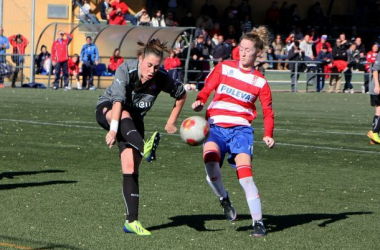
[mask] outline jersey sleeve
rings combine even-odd
[[[206,103],[208,98],[212,92],[214,90],[219,86],[220,82],[220,78],[222,71],[222,63],[219,63],[210,73],[207,77],[206,77],[204,86],[197,96],[196,100],[198,100],[202,102],[202,103]]]
[[[125,102],[126,96],[126,86],[129,82],[130,80],[128,70],[126,64],[122,64],[121,66],[117,68],[113,82],[111,86],[110,87],[112,95],[112,103],[119,102]]]
[[[165,84],[162,90],[165,92],[170,94],[170,96],[178,100],[179,99],[186,93],[186,91],[182,83],[174,80],[165,72],[161,72],[166,79]]]
[[[268,136],[269,137],[273,138],[274,124],[274,113],[272,107],[272,100],[271,91],[269,86],[267,82],[261,90],[259,94],[259,97],[261,104],[263,112],[264,130],[264,137]]]
[[[380,71],[380,53],[378,53],[376,57],[376,59],[373,66],[373,71]]]

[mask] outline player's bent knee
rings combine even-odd
[[[247,177],[251,177],[253,176],[252,171],[252,169],[250,165],[239,165],[241,166],[236,166],[237,175],[239,180]]]
[[[213,162],[219,162],[221,158],[220,153],[218,151],[214,150],[209,150],[207,151],[204,152],[203,160],[204,158],[204,163]]]

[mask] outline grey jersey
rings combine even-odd
[[[376,57],[375,63],[373,64],[372,71],[378,71],[380,74],[380,53],[378,53]],[[370,82],[369,87],[369,91],[371,95],[378,95],[374,93],[374,87],[375,85],[373,77],[372,76],[372,80]]]
[[[159,70],[152,79],[142,84],[139,78],[138,65],[138,59],[131,60],[128,60],[121,64],[116,71],[113,82],[98,99],[98,105],[106,101],[114,102],[122,102],[124,109],[133,115],[144,116],[150,109],[154,103],[159,93],[163,91],[170,94],[170,96],[176,99],[180,99],[185,94],[185,90],[182,83],[174,80],[164,71]]]

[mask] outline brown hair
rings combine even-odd
[[[165,52],[169,52],[169,50],[166,45],[168,43],[166,42],[162,42],[158,39],[152,39],[145,43],[144,43],[140,41],[139,40],[137,44],[142,47],[137,51],[137,55],[142,57],[143,58],[150,54],[153,54],[161,58],[163,58],[164,51]]]
[[[263,26],[261,26],[257,28],[253,28],[251,32],[245,33],[241,38],[241,40],[245,39],[253,42],[256,49],[258,49],[263,50],[266,45],[267,47],[268,41],[268,33],[269,33],[267,28]]]

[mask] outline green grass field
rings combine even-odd
[[[104,140],[106,132],[96,124],[94,111],[97,98],[102,92],[37,90],[4,88],[0,90],[0,212],[0,249],[67,249],[108,250],[133,249],[380,249],[380,206],[379,175],[380,145],[371,146],[365,134],[370,128],[375,108],[369,106],[369,96],[361,94],[273,93],[275,116],[275,131],[276,147],[270,151],[261,141],[263,129],[261,111],[254,122],[256,142],[253,164],[255,180],[261,195],[264,218],[268,231],[267,237],[257,239],[249,237],[251,220],[243,192],[231,167],[226,164],[222,169],[225,184],[239,214],[237,222],[231,223],[226,221],[219,204],[205,180],[201,147],[190,147],[181,142],[178,135],[165,135],[164,126],[174,101],[163,92],[146,118],[146,128],[147,136],[156,129],[163,133],[156,161],[152,164],[142,163],[140,173],[140,222],[153,232],[151,238],[125,234],[122,230],[125,214],[121,190],[121,176],[118,149],[107,149]],[[189,107],[196,93],[189,93],[187,104],[179,120],[195,114]]]

